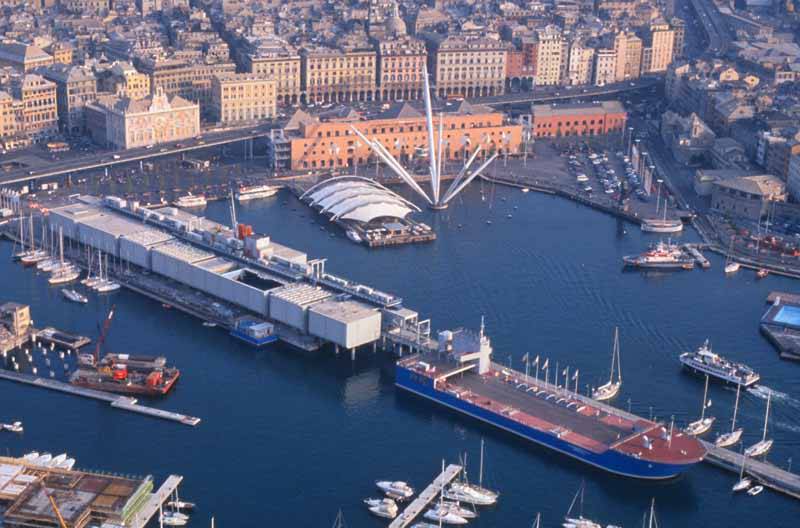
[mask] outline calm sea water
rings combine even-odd
[[[270,526],[330,526],[341,507],[348,526],[381,526],[362,508],[361,499],[376,495],[375,479],[405,479],[418,488],[429,483],[443,460],[456,461],[460,453],[469,452],[471,476],[477,478],[479,441],[486,439],[486,483],[503,493],[499,506],[483,511],[473,527],[527,527],[539,511],[546,526],[558,526],[582,480],[586,482],[585,514],[607,523],[637,527],[653,496],[662,526],[796,526],[800,504],[768,491],[755,498],[729,492],[736,476],[701,464],[677,480],[653,483],[634,481],[606,474],[394,390],[391,360],[381,353],[359,352],[356,362],[328,351],[307,354],[280,345],[256,352],[191,318],[126,291],[79,306],[66,303],[44,278],[9,262],[10,244],[0,244],[1,298],[31,304],[35,322],[95,336],[97,325],[113,302],[118,311],[107,341],[110,351],[165,355],[182,369],[182,378],[173,393],[157,405],[202,417],[197,429],[124,413],[99,403],[0,381],[0,421],[23,419],[26,431],[23,436],[0,435],[1,451],[18,455],[30,450],[70,453],[81,466],[131,474],[153,474],[159,484],[169,472],[186,476],[182,494],[201,506],[190,525],[206,527],[212,514],[221,527]],[[403,296],[406,305],[431,318],[436,329],[478,325],[484,315],[497,360],[519,367],[525,352],[580,369],[582,383],[599,384],[608,374],[614,326],[620,327],[624,385],[617,404],[684,424],[700,412],[703,381],[680,372],[677,354],[710,338],[716,351],[753,366],[776,393],[769,433],[777,442],[769,458],[784,466],[800,444],[800,365],[783,362],[759,334],[757,324],[770,289],[796,290],[797,283],[774,276],[758,282],[751,271],[724,278],[721,259],[712,256],[712,270],[649,275],[621,272],[621,255],[639,252],[654,239],[610,217],[557,198],[497,187],[484,202],[475,185],[448,212],[422,215],[440,235],[434,244],[373,250],[354,245],[288,194],[239,208],[239,219],[276,240],[328,260],[327,269]],[[764,395],[745,393],[739,410],[747,445],[760,439],[765,403]],[[728,427],[735,393],[713,385],[710,394],[718,429]],[[226,204],[211,204],[205,214],[226,221]],[[695,240],[689,232],[681,240]]]

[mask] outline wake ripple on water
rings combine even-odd
[[[794,408],[800,409],[800,401],[786,393],[781,392],[762,385],[757,385],[747,389],[747,392],[759,398],[766,400],[771,392],[773,402],[779,402],[784,403]]]

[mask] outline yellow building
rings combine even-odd
[[[504,44],[495,40],[484,38],[469,38],[452,36],[445,39],[436,47],[434,75],[436,91],[440,97],[455,96],[469,97],[499,95],[504,93],[507,51]]]
[[[199,103],[202,112],[210,111],[211,95],[211,79],[216,75],[235,72],[235,64],[231,62],[206,64],[202,63],[192,63],[187,61],[171,59],[162,60],[144,59],[139,65],[139,70],[150,76],[151,93],[160,89],[168,96],[179,96],[184,99]]]
[[[650,29],[652,53],[648,72],[665,72],[672,61],[674,55],[675,31],[666,23],[652,24]]]
[[[308,48],[301,51],[301,59],[306,103],[368,101],[374,98],[376,90],[376,54],[374,50],[360,49],[347,50],[330,48]]]
[[[427,59],[427,51],[423,42],[415,38],[403,35],[387,37],[378,44],[379,93],[378,98],[382,100],[411,99],[417,99],[421,97],[424,84],[425,67]]]
[[[56,42],[50,46],[49,51],[52,55],[55,63],[60,63],[66,65],[71,65],[73,60],[73,49],[70,44],[62,42]]]
[[[277,52],[260,55],[245,55],[244,60],[245,69],[250,73],[267,76],[275,81],[276,95],[279,101],[285,104],[296,104],[299,100],[301,93],[301,60],[299,55],[290,50],[282,50]]]
[[[14,135],[16,130],[16,123],[13,105],[13,98],[6,92],[0,90],[0,138],[7,138]]]
[[[244,74],[227,74],[215,76],[212,80],[212,91],[211,114],[212,118],[221,123],[248,122],[266,119],[274,118],[276,114],[276,82],[270,78],[264,75],[246,73]]]
[[[568,49],[567,44],[560,30],[555,26],[547,26],[544,30],[539,32],[538,36],[536,82],[537,85],[556,85],[560,84],[568,65]]]
[[[632,32],[626,32],[620,31],[616,36],[614,42],[614,50],[616,54],[615,77],[616,82],[639,78],[641,73],[642,49],[642,40]]]
[[[58,121],[56,84],[36,74],[27,74],[12,85],[12,95],[16,100],[14,105],[17,133],[37,142],[51,137],[58,133]]]
[[[150,77],[147,74],[137,71],[130,63],[117,61],[113,64],[108,74],[104,80],[104,90],[113,93],[121,97],[127,97],[135,100],[144,98],[150,95],[151,91]]]

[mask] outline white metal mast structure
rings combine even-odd
[[[431,184],[431,194],[426,193],[420,186],[414,178],[399,162],[379,140],[370,140],[356,128],[351,126],[354,133],[399,177],[427,202],[430,208],[437,210],[447,209],[450,201],[487,168],[492,161],[497,157],[497,153],[491,154],[473,173],[469,170],[481,149],[480,143],[470,156],[446,191],[441,195],[441,166],[443,139],[442,119],[441,114],[437,140],[434,135],[433,115],[427,69],[424,78],[424,95],[428,148],[429,171]]]

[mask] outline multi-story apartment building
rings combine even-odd
[[[504,93],[506,69],[506,48],[504,44],[496,40],[480,37],[471,37],[451,36],[441,41],[435,46],[434,65],[434,75],[436,90],[440,97],[455,96],[471,97],[497,95]]]
[[[109,11],[110,7],[110,0],[60,0],[60,5],[66,10],[76,14],[85,15],[103,14]]]
[[[268,76],[275,81],[276,92],[279,102],[286,104],[297,104],[300,98],[302,87],[301,59],[298,53],[287,45],[282,44],[266,50],[260,50],[255,53],[249,53],[243,56],[243,63],[245,71],[255,74]]]
[[[641,71],[642,47],[642,40],[632,32],[619,31],[614,40],[614,50],[616,55],[615,76],[615,81],[621,81],[639,78]]]
[[[377,66],[378,74],[378,98],[382,100],[409,99],[416,99],[422,96],[427,55],[426,47],[423,42],[415,38],[400,34],[384,37],[378,44]]]
[[[112,93],[120,97],[127,97],[135,100],[145,98],[151,94],[150,76],[137,70],[130,63],[122,61],[115,61],[108,70],[104,71],[99,79],[99,84],[102,91]]]
[[[0,139],[8,138],[14,135],[16,131],[16,123],[13,98],[6,91],[0,91]]]
[[[37,46],[23,44],[15,42],[0,43],[0,66],[10,66],[24,72],[28,72],[41,67],[51,66],[54,62],[53,57]]]
[[[202,63],[194,63],[178,60],[163,60],[145,59],[138,62],[138,67],[141,72],[150,76],[150,84],[152,94],[160,89],[168,96],[179,96],[184,99],[196,102],[200,105],[201,111],[205,112],[210,109],[211,97],[211,79],[216,75],[235,72],[235,64],[230,62],[206,64]]]
[[[595,103],[582,103],[549,105],[545,104],[533,106],[533,119],[532,128],[534,137],[590,136],[621,132],[625,126],[627,114],[621,103],[617,101],[604,101]]]
[[[397,159],[407,162],[429,147],[424,115],[408,103],[395,105],[383,114],[368,120],[357,120],[349,119],[321,121],[313,119],[304,120],[295,134],[289,136],[292,170],[333,169],[367,164],[372,158],[371,150],[350,130],[353,125],[371,140],[377,140],[389,150]],[[484,107],[464,103],[443,108],[443,161],[462,160],[466,154],[465,145],[471,151],[480,143],[485,153],[518,152],[522,141],[522,126],[508,120],[504,114]]]
[[[50,46],[49,51],[53,58],[55,64],[59,64],[71,65],[73,61],[73,55],[74,51],[72,46],[68,43],[64,42],[55,42]]]
[[[685,47],[685,34],[686,30],[685,25],[686,25],[684,20],[680,18],[675,17],[670,20],[671,27],[673,28],[675,36],[674,41],[674,50],[673,57],[675,58],[683,56]]]
[[[301,67],[306,103],[366,101],[373,99],[376,91],[377,53],[371,49],[357,49],[347,50],[340,48],[306,48],[301,51]]]
[[[17,133],[36,142],[50,138],[58,133],[58,118],[56,84],[37,74],[26,74],[12,83],[12,95],[16,100],[14,106]]]
[[[536,85],[558,85],[564,77],[568,66],[568,43],[564,38],[559,28],[551,25],[538,33],[537,62],[537,67]]]
[[[71,135],[78,135],[83,133],[85,129],[85,122],[84,109],[87,104],[95,100],[97,96],[97,81],[93,72],[88,67],[74,66],[68,66],[61,64],[57,64],[41,71],[43,76],[56,84],[57,101],[59,121],[62,132]]]
[[[616,72],[617,56],[614,49],[602,48],[597,50],[595,54],[594,73],[594,83],[597,87],[616,82]]]
[[[595,49],[588,47],[576,39],[570,46],[570,48],[566,82],[570,85],[583,85],[592,83]]]
[[[665,21],[651,25],[648,35],[652,55],[650,61],[648,72],[664,72],[671,63],[673,59],[675,46],[675,32]]]
[[[248,73],[218,75],[212,78],[212,90],[211,117],[219,123],[249,122],[263,119],[274,118],[276,114],[276,82],[268,76]]]
[[[199,105],[177,96],[170,97],[159,87],[153,95],[144,99],[136,100],[114,96],[103,96],[86,107],[87,127],[96,143],[112,148],[128,149],[191,138],[200,133]]]

